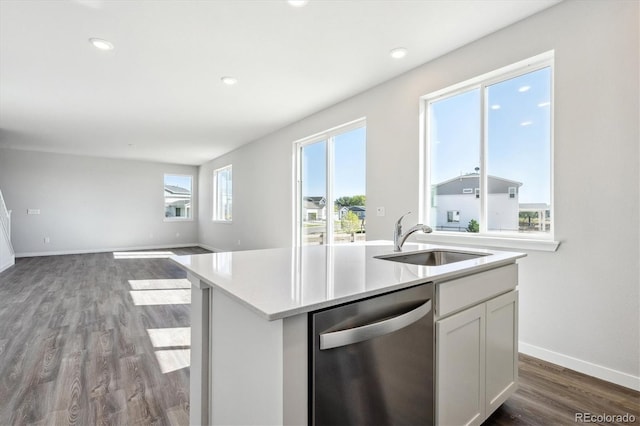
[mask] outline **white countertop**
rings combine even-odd
[[[490,254],[469,260],[438,266],[422,266],[377,259],[373,257],[393,253],[392,242],[374,241],[360,244],[329,245],[228,252],[170,257],[173,261],[200,279],[202,285],[207,285],[225,292],[267,320],[275,320],[340,304],[430,281],[438,282],[508,264],[525,255],[520,253],[425,244],[404,244],[403,253],[438,248]]]

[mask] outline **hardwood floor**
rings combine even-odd
[[[582,423],[576,420],[576,415],[585,418],[587,414],[596,417],[604,414],[614,416],[627,414],[635,420],[630,421],[623,419],[610,418],[606,421],[582,422],[597,425],[625,424],[640,425],[640,393],[624,387],[600,380],[520,353],[519,360],[519,387],[516,393],[499,408],[485,421],[484,425],[573,425]]]
[[[188,346],[189,308],[189,288],[183,271],[165,258],[138,258],[129,254],[98,253],[94,254],[44,257],[18,259],[15,266],[0,274],[0,425],[188,425],[189,389]],[[486,421],[484,425],[575,425],[575,413],[622,415],[629,412],[640,425],[640,393],[562,368],[527,356],[520,355],[520,390]],[[207,250],[197,248],[171,249],[176,254],[203,253]]]
[[[188,342],[172,340],[172,330],[184,330],[190,326],[189,288],[185,273],[166,258],[137,258],[129,254],[98,253],[93,254],[44,257],[18,259],[15,266],[0,274],[0,425],[147,425],[188,425],[189,387]],[[202,253],[207,251],[199,248],[171,249],[176,254]],[[166,342],[152,342],[152,331]]]

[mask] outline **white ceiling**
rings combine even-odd
[[[293,8],[283,0],[136,1],[88,0],[0,0],[0,147],[190,164],[200,164],[405,72],[421,64],[555,4],[560,0],[387,0],[363,1],[311,0],[304,8]],[[98,51],[87,41],[91,36],[106,39],[116,45],[113,51]],[[400,61],[389,58],[389,50],[399,46],[407,47],[409,55]],[[240,81],[234,86],[222,85],[220,78],[231,74]]]

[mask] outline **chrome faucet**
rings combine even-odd
[[[399,218],[395,225],[394,236],[394,251],[398,252],[402,251],[402,247],[404,243],[409,236],[415,232],[420,231],[424,233],[431,233],[432,230],[428,225],[418,224],[410,228],[406,233],[402,234],[402,218],[412,212],[408,212]]]

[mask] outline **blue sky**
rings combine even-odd
[[[335,137],[334,152],[334,200],[340,197],[366,194],[366,131],[364,127],[343,133]],[[303,196],[326,196],[326,143],[325,141],[304,146],[302,164],[302,188]]]
[[[164,185],[172,185],[180,187],[191,190],[191,176],[171,175],[164,175]]]
[[[519,201],[523,203],[550,203],[550,68],[546,68],[487,87],[488,116],[487,121],[487,134],[488,174],[521,182]],[[453,178],[461,174],[472,173],[480,164],[480,89],[475,89],[434,103],[432,107],[431,152],[432,158],[431,179],[433,184]]]
[[[550,203],[550,69],[544,68],[487,87],[487,142],[488,174],[520,182],[519,202],[524,203]],[[455,96],[439,100],[432,105],[431,127],[431,182],[435,184],[463,174],[472,173],[480,166],[481,100],[480,89],[473,89]],[[366,194],[366,128],[360,128],[335,136],[334,199],[344,196]],[[303,196],[326,196],[326,141],[304,146],[303,151]]]

